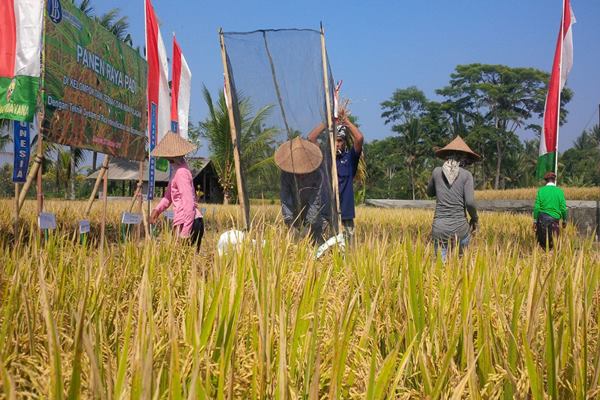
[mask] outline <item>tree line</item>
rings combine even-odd
[[[372,198],[426,198],[425,191],[432,169],[442,161],[435,159],[434,148],[443,146],[457,135],[463,137],[472,148],[483,157],[483,161],[471,166],[477,189],[504,189],[535,186],[539,183],[535,176],[545,99],[549,74],[534,68],[515,68],[503,65],[469,64],[457,66],[447,86],[436,90],[439,100],[428,99],[423,91],[414,86],[396,90],[390,98],[381,103],[382,118],[395,134],[384,139],[370,142],[365,147],[368,175],[366,196]],[[572,147],[559,155],[559,174],[562,185],[579,186],[600,186],[600,129],[596,126],[582,133]],[[564,125],[568,113],[564,106],[573,98],[573,92],[566,87],[562,92],[560,122]],[[518,134],[527,131],[536,133],[536,139],[521,141]]]

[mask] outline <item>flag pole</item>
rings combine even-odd
[[[245,231],[250,229],[250,220],[249,205],[247,201],[241,169],[241,159],[237,127],[233,107],[233,93],[231,85],[229,66],[227,60],[227,55],[222,27],[219,31],[220,44],[222,60],[223,64],[225,81],[225,91],[227,92],[228,102],[226,100],[230,125],[230,133],[233,146],[234,160],[238,190],[238,199],[241,208],[244,227]]]
[[[336,145],[334,135],[334,130],[331,105],[331,97],[329,83],[328,65],[326,48],[325,43],[325,35],[323,26],[321,22],[320,32],[321,34],[321,48],[322,58],[323,76],[325,93],[327,117],[327,124],[331,155],[331,168],[332,174],[331,178],[335,201],[334,208],[335,212],[336,224],[338,230],[336,234],[343,232],[343,228],[341,219],[339,191],[336,158]]]

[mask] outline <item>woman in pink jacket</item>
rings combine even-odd
[[[195,191],[192,174],[184,158],[185,155],[196,150],[195,146],[178,135],[169,131],[151,153],[152,157],[162,157],[169,161],[171,168],[171,177],[164,196],[151,213],[150,221],[153,225],[160,215],[173,204],[174,217],[173,226],[178,237],[184,239],[195,246],[199,251],[204,230],[202,214],[196,207]]]

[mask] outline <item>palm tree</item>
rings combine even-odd
[[[10,143],[12,140],[10,136],[10,132],[8,128],[8,120],[3,120],[1,121],[0,122],[0,151],[2,151],[8,143]]]
[[[219,181],[224,193],[224,204],[228,204],[233,198],[235,187],[235,171],[233,149],[230,133],[230,126],[227,106],[223,92],[219,93],[218,101],[214,103],[211,95],[207,88],[203,86],[203,95],[209,110],[209,114],[205,121],[199,123],[200,135],[208,140],[211,157],[219,177]],[[272,106],[266,106],[258,110],[253,117],[249,99],[243,99],[238,102],[240,116],[241,128],[239,134],[241,153],[241,166],[246,179],[258,176],[264,173],[268,176],[268,170],[273,164],[274,137],[279,132],[274,128],[264,128],[263,121],[267,118]]]

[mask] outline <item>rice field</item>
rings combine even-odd
[[[530,216],[482,213],[479,231],[463,258],[453,255],[446,265],[436,258],[428,238],[432,216],[430,211],[358,209],[356,245],[344,255],[335,250],[319,261],[314,260],[314,249],[306,242],[290,243],[275,205],[254,207],[252,239],[265,240],[264,248],[248,242],[237,252],[220,258],[215,254],[218,234],[236,225],[236,207],[206,206],[206,232],[201,255],[175,242],[168,231],[157,232],[155,240],[120,243],[118,220],[127,203],[109,203],[108,240],[103,261],[94,243],[98,233],[94,231],[89,245],[80,245],[74,231],[84,203],[48,202],[46,209],[56,213],[60,228],[41,244],[33,233],[35,203],[28,203],[21,224],[25,231],[17,243],[11,235],[13,202],[0,202],[0,398],[199,399],[582,399],[600,396],[600,251],[591,238],[579,237],[571,226],[560,238],[558,251],[547,254],[535,245]],[[100,204],[92,211],[92,225],[98,225]]]

